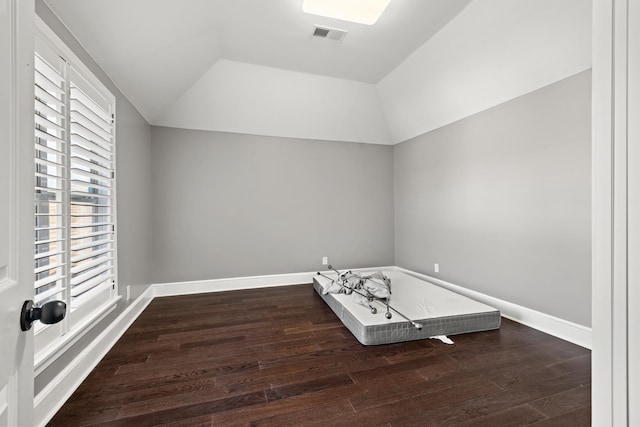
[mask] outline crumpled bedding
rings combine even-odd
[[[332,293],[336,294],[343,293],[351,296],[355,302],[369,308],[371,300],[376,299],[388,300],[391,296],[391,279],[379,271],[369,275],[362,275],[351,272],[341,273],[337,279],[333,280],[323,288],[323,294]]]

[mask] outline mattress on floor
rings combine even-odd
[[[374,315],[368,308],[355,302],[349,294],[323,294],[322,289],[331,282],[322,276],[315,276],[313,285],[315,290],[330,307],[361,344],[368,345],[375,345],[423,339],[441,335],[452,335],[496,329],[500,327],[501,319],[499,310],[459,294],[401,272],[393,271],[383,271],[391,280],[391,296],[390,305],[412,320],[421,324],[423,329],[417,329],[409,322],[393,311],[391,320],[385,317],[386,309],[384,303],[373,300],[372,304],[378,311]],[[359,272],[365,276],[374,272]]]

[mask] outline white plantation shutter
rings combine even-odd
[[[89,70],[49,31],[39,27],[35,51],[35,103],[34,130],[35,152],[35,267],[35,302],[40,305],[51,300],[61,300],[67,303],[67,317],[61,324],[46,326],[37,321],[35,338],[36,364],[37,369],[39,353],[46,359],[52,348],[62,345],[64,339],[92,326],[95,318],[103,314],[117,301],[116,278],[115,191],[115,98]]]
[[[70,288],[72,309],[79,306],[105,287],[111,287],[114,280],[114,262],[113,180],[114,167],[113,132],[113,116],[111,105],[80,75],[71,67],[70,74],[70,213],[71,220],[70,241]]]
[[[66,272],[66,228],[65,209],[67,180],[66,85],[64,75],[64,65],[61,59],[42,49],[42,53],[35,55],[35,214],[35,302],[39,304],[56,299],[64,299]],[[54,65],[42,58],[46,52],[48,58]]]

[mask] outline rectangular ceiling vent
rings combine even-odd
[[[314,27],[313,36],[315,37],[324,38],[330,40],[338,41],[339,42],[343,40],[348,31],[329,27],[325,27],[316,25]]]

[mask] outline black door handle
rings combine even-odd
[[[66,312],[66,303],[62,301],[51,301],[46,303],[40,307],[34,306],[34,302],[31,300],[26,300],[23,305],[20,317],[20,324],[22,331],[26,331],[30,330],[33,322],[39,320],[45,324],[52,324],[57,323],[64,319]]]

